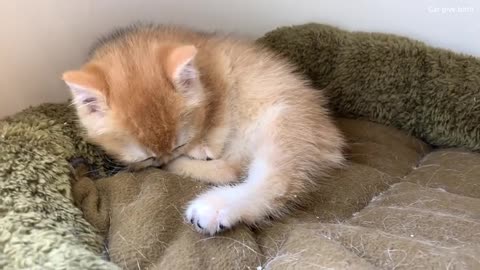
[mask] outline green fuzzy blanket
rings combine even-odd
[[[480,146],[480,60],[471,56],[457,54],[446,50],[429,47],[423,43],[406,38],[388,34],[343,31],[337,28],[316,24],[308,24],[299,26],[280,28],[269,33],[259,40],[263,44],[293,60],[311,79],[315,87],[325,89],[336,112],[349,117],[359,117],[405,130],[433,145],[442,146],[456,146],[478,151]]]
[[[268,34],[258,41],[293,59],[312,80],[315,86],[325,88],[330,96],[332,106],[338,114],[356,118],[364,118],[403,129],[433,145],[462,147],[472,150],[480,150],[480,60],[429,47],[422,43],[391,35],[364,33],[349,33],[329,26],[310,24],[302,26],[281,28]],[[117,269],[115,265],[102,259],[101,255],[103,242],[96,229],[83,218],[81,211],[73,206],[70,186],[71,172],[69,161],[77,157],[85,158],[94,165],[99,176],[106,176],[112,169],[101,151],[85,143],[77,126],[72,108],[63,104],[32,108],[0,122],[0,269]]]
[[[69,160],[79,156],[84,157],[101,169],[102,153],[86,143],[81,139],[72,108],[62,104],[63,105],[46,105],[30,109],[0,122],[0,269],[116,269],[114,265],[101,259],[99,255],[102,250],[103,241],[96,231],[82,216],[82,212],[73,206],[70,185],[71,173]],[[104,170],[99,170],[100,175],[105,175]]]

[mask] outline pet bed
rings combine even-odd
[[[265,35],[259,42],[292,59],[312,80],[316,87],[326,89],[339,126],[349,141],[348,166],[333,173],[327,184],[311,192],[309,203],[292,215],[263,228],[250,228],[243,226],[213,237],[198,234],[182,220],[183,205],[206,186],[154,168],[135,173],[115,173],[120,169],[98,149],[84,142],[75,120],[73,108],[65,104],[48,104],[26,110],[0,122],[0,268],[5,269],[331,269],[480,269],[480,154],[474,152],[480,149],[480,61],[475,58],[429,47],[422,43],[391,35],[347,32],[325,25],[309,24],[300,26],[280,28]],[[70,162],[82,158],[94,169],[85,176],[73,176]]]

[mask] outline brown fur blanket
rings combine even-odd
[[[351,146],[348,166],[333,175],[332,185],[312,191],[310,204],[294,215],[261,228],[239,227],[231,231],[212,237],[201,235],[183,221],[182,214],[184,205],[205,187],[202,183],[178,177],[157,169],[151,169],[136,173],[122,173],[115,176],[94,181],[86,177],[79,177],[73,184],[74,199],[83,211],[86,218],[102,232],[108,241],[107,250],[112,261],[124,269],[415,269],[479,269],[480,251],[480,155],[456,150],[433,150],[420,141],[392,128],[359,120],[340,119],[339,124],[347,136]]]

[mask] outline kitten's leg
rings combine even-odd
[[[187,157],[179,157],[166,165],[165,169],[170,172],[180,175],[191,177],[198,180],[207,182],[215,184],[225,184],[234,182],[239,180],[240,174],[240,170],[236,167],[231,165],[225,161],[221,159],[214,160],[208,161],[191,159]]]
[[[269,214],[278,215],[283,210],[281,206],[289,199],[291,199],[297,194],[299,190],[293,190],[289,181],[291,172],[282,171],[281,174],[274,173],[274,166],[262,157],[258,157],[252,163],[246,181],[235,186],[222,186],[214,188],[202,194],[188,205],[186,216],[187,220],[193,224],[198,231],[212,235],[218,232],[231,227],[239,222],[243,222],[252,224],[259,221]]]
[[[260,135],[255,146],[254,158],[249,168],[248,175],[245,181],[235,186],[226,186],[216,187],[201,195],[190,203],[186,212],[186,219],[195,225],[198,231],[212,235],[234,225],[239,222],[254,224],[260,222],[267,216],[280,216],[286,209],[286,202],[294,200],[329,169],[340,164],[343,160],[341,149],[343,142],[339,133],[329,122],[319,125],[315,123],[318,119],[289,119],[265,126],[264,134]],[[312,121],[309,126],[308,120]]]
[[[132,172],[135,171],[139,171],[146,168],[151,167],[158,167],[162,165],[161,161],[157,159],[153,158],[149,158],[142,161],[137,162],[129,164],[127,167],[127,170]]]
[[[212,129],[206,137],[205,140],[205,146],[206,146],[205,150],[208,157],[212,159],[216,159],[220,156],[223,151],[224,146],[230,131],[229,127],[225,125],[220,126]]]
[[[222,153],[224,144],[228,136],[229,128],[224,126],[220,126],[222,127],[217,127],[210,131],[205,140],[200,143],[196,145],[187,152],[186,155],[199,160],[210,160],[217,159],[220,155]]]

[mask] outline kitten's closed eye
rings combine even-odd
[[[187,145],[187,143],[183,143],[185,144],[182,144],[178,146],[177,146],[171,151],[174,152],[175,152],[179,150],[183,147]]]
[[[150,167],[160,167],[163,165],[160,160],[154,157],[150,157],[146,159],[141,161],[129,164],[127,168],[128,171],[137,171]]]
[[[144,169],[148,167],[161,167],[167,163],[170,158],[165,157],[163,158],[159,158],[152,156],[141,161],[135,162],[128,165],[128,171],[136,171]],[[182,148],[188,144],[186,143],[180,145],[175,147],[172,151],[175,157],[175,152],[179,151]]]

